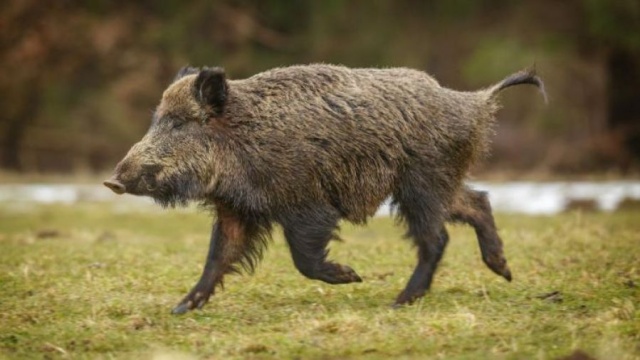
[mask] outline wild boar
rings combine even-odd
[[[361,225],[374,214],[382,202],[389,197],[417,250],[418,263],[405,288],[396,298],[395,305],[407,304],[425,295],[449,239],[444,224],[448,221],[469,223],[475,228],[485,263],[495,272],[510,280],[511,275],[505,259],[486,195],[467,188],[463,181],[471,165],[486,154],[499,105],[495,96],[504,88],[521,84],[535,84],[544,95],[543,83],[533,70],[520,71],[489,87],[475,92],[456,91],[443,87],[425,72],[403,68],[373,69],[353,69],[341,66],[316,64],[273,69],[242,80],[228,80],[222,68],[183,68],[165,91],[153,117],[150,129],[117,166],[113,177],[103,183],[115,192],[149,196],[163,206],[176,206],[195,201],[213,209],[216,217],[210,239],[210,247],[201,278],[172,312],[179,313],[204,306],[227,273],[241,270],[253,271],[269,239],[273,223],[281,225],[296,268],[306,277],[334,284],[361,282],[361,277],[350,267],[327,260],[327,244],[333,238],[340,219]]]

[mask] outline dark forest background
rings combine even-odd
[[[465,90],[488,86],[514,71],[535,64],[546,83],[551,102],[546,106],[535,90],[522,88],[505,92],[491,159],[478,170],[483,173],[506,170],[528,174],[537,172],[568,175],[608,172],[623,176],[640,173],[640,2],[636,0],[550,0],[528,1],[500,0],[288,1],[284,0],[222,1],[20,0],[4,0],[0,8],[0,168],[12,171],[41,172],[101,172],[110,169],[145,132],[150,122],[151,112],[178,69],[185,64],[223,66],[231,78],[242,78],[272,67],[311,62],[339,63],[354,67],[405,66],[424,70],[435,76],[444,86]]]

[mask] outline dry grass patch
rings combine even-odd
[[[451,241],[429,295],[413,306],[393,310],[388,306],[403,287],[414,266],[415,254],[391,219],[375,219],[366,227],[343,226],[344,243],[333,243],[331,257],[352,266],[364,277],[364,283],[338,286],[307,280],[296,272],[279,232],[254,276],[229,276],[224,291],[220,291],[203,310],[172,317],[170,309],[196,281],[207,247],[210,220],[205,213],[185,211],[115,213],[103,206],[84,205],[76,206],[41,206],[24,213],[0,209],[0,305],[0,356],[8,358],[90,358],[101,357],[167,359],[215,358],[455,358],[554,359],[580,349],[598,359],[640,359],[640,216],[636,211],[608,214],[574,212],[551,217],[497,216],[514,277],[513,283],[506,283],[483,266],[473,232],[465,227],[451,227]]]

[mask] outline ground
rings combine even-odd
[[[330,257],[355,268],[365,281],[360,284],[333,286],[304,278],[294,269],[280,232],[276,232],[273,243],[254,275],[228,276],[225,286],[204,309],[181,316],[170,315],[170,310],[197,280],[206,252],[211,219],[206,212],[190,210],[132,211],[112,206],[88,204],[0,208],[0,358],[178,358],[353,358],[552,359],[568,355],[578,349],[597,359],[640,359],[640,211],[609,214],[573,212],[550,217],[496,215],[514,278],[511,284],[490,272],[481,262],[473,231],[462,226],[450,227],[451,241],[429,294],[415,305],[393,310],[390,305],[414,268],[415,254],[392,219],[378,217],[363,228],[342,224],[343,242],[333,242]]]

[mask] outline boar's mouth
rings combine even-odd
[[[156,178],[156,174],[162,169],[158,166],[150,165],[144,165],[142,168],[142,173],[132,176],[131,172],[123,171],[116,171],[116,174],[109,179],[104,181],[103,184],[117,194],[122,194],[126,193],[134,195],[144,195],[153,196],[158,187]],[[124,165],[123,168],[128,169]]]
[[[139,179],[135,179],[131,181],[122,181],[116,176],[104,181],[103,184],[110,189],[115,193],[119,195],[127,193],[134,195],[149,195],[151,196],[156,189],[155,186],[151,185],[148,180],[146,180],[144,176]]]
[[[164,207],[186,206],[191,201],[198,201],[203,199],[205,190],[195,176],[187,176],[179,173],[162,176],[160,180],[156,177],[162,168],[155,166],[144,166],[142,173],[133,178],[129,177],[132,174],[127,172],[124,173],[118,172],[111,178],[102,183],[116,194],[128,194],[142,196],[149,196],[157,203]]]
[[[190,179],[186,179],[178,177],[170,177],[156,187],[150,195],[154,200],[157,203],[164,207],[186,206],[191,201],[195,201],[202,200],[203,194],[199,183]]]
[[[195,194],[199,191],[191,184],[187,185],[183,184],[163,184],[160,186],[148,176],[143,176],[139,179],[126,183],[120,180],[115,176],[103,182],[103,184],[115,193],[119,195],[127,193],[128,194],[140,196],[149,196],[157,203],[164,207],[186,206],[189,201],[197,197]]]

